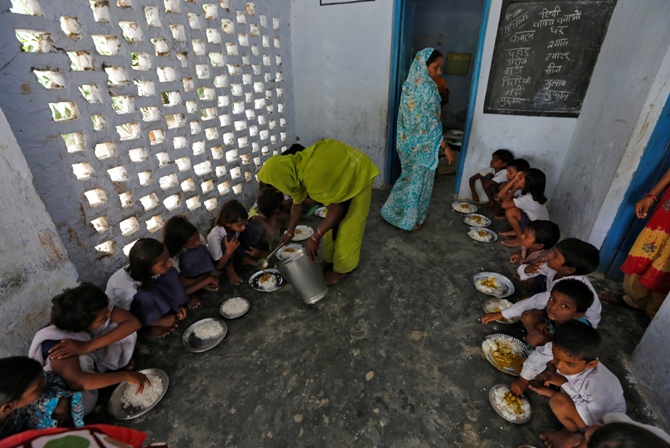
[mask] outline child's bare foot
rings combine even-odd
[[[513,239],[501,241],[502,244],[508,247],[519,247],[523,244],[522,243],[520,238],[515,238]]]
[[[503,236],[517,236],[515,231],[513,230],[505,230],[498,233],[500,234],[498,235]]]
[[[205,290],[211,292],[217,292],[219,289],[218,285],[214,285],[210,284],[202,288]]]
[[[166,329],[170,332],[173,332],[177,328],[178,324],[178,317],[174,314],[168,314],[156,320],[152,325],[156,327],[161,327]]]
[[[551,431],[540,435],[540,438],[545,441],[545,445],[551,448],[573,448],[578,446],[584,440],[584,436],[577,432],[571,432],[564,428],[558,431]]]
[[[201,306],[201,302],[197,297],[193,296],[189,296],[189,299],[187,303],[187,307],[190,309],[193,309],[198,308]]]
[[[334,285],[345,277],[346,277],[347,273],[339,273],[333,270],[326,273],[324,277],[326,285]]]
[[[157,339],[161,339],[165,337],[171,333],[171,332],[168,328],[159,326],[152,326],[150,332],[150,336]]]
[[[239,285],[243,283],[243,279],[238,275],[236,273],[234,274],[229,274],[227,275],[229,282],[233,285]]]
[[[602,291],[598,294],[599,300],[607,302],[617,304],[622,304],[623,300],[610,291]]]

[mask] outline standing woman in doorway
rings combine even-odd
[[[442,149],[450,165],[453,161],[453,153],[443,139],[440,117],[441,109],[441,99],[434,78],[440,75],[443,58],[440,52],[430,47],[418,52],[412,64],[407,79],[403,84],[400,108],[398,113],[396,147],[401,163],[402,171],[381,211],[382,217],[391,224],[405,230],[419,230],[426,218],[433,187],[439,152]]]

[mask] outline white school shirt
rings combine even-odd
[[[552,342],[549,342],[544,345],[537,347],[528,357],[524,362],[522,368],[520,375],[523,378],[529,381],[545,370],[547,363],[553,360]]]
[[[527,193],[513,199],[515,206],[524,212],[528,217],[531,221],[540,220],[549,220],[549,214],[547,209],[545,205],[535,201],[530,193]]]
[[[618,378],[600,361],[594,368],[585,370],[577,374],[567,375],[561,373],[568,381],[561,386],[562,390],[571,398],[579,414],[588,427],[602,423],[604,415],[611,412],[626,412],[626,404],[621,384]]]
[[[214,261],[220,260],[224,255],[222,247],[222,242],[224,237],[228,235],[224,227],[216,225],[210,232],[207,237],[207,247]],[[240,233],[236,232],[235,236],[239,238]]]
[[[550,268],[544,262],[538,272],[533,274],[525,274],[525,268],[529,265],[523,264],[517,270],[522,281],[542,274],[547,276],[546,284],[547,288],[545,292],[539,293],[527,299],[522,300],[516,303],[511,307],[501,311],[502,315],[507,319],[521,316],[523,312],[534,309],[545,309],[550,297],[550,293],[556,283],[566,279],[576,279],[586,284],[594,295],[594,302],[587,310],[584,316],[589,322],[596,329],[601,319],[602,306],[597,294],[591,283],[586,276],[568,276],[555,280],[556,271]]]
[[[105,292],[110,301],[110,306],[117,306],[122,309],[129,310],[132,302],[139,286],[141,285],[141,282],[132,279],[126,269],[129,266],[124,266],[113,274],[108,281]]]
[[[492,168],[490,167],[479,172],[479,176],[480,175],[484,177],[489,174],[493,174],[492,182],[501,183],[507,182],[507,169],[502,169],[497,172]]]

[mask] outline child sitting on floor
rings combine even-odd
[[[223,204],[215,222],[215,226],[207,236],[207,247],[215,262],[215,267],[219,270],[225,269],[228,278],[231,284],[237,285],[242,283],[242,279],[237,273],[235,264],[243,264],[257,266],[257,260],[270,254],[268,251],[257,248],[263,235],[263,229],[255,224],[248,223],[248,213],[242,204],[236,200],[231,200]]]
[[[576,279],[565,279],[562,281],[556,282],[550,293],[550,296],[545,309],[541,316],[543,322],[533,329],[530,329],[525,339],[530,346],[534,348],[541,346],[552,340],[557,327],[558,328],[570,320],[577,320],[590,326],[590,322],[584,316],[588,308],[593,304],[594,296],[592,292],[586,284]]]
[[[495,204],[495,196],[497,195],[500,184],[506,182],[507,166],[514,158],[512,152],[506,149],[500,149],[493,152],[489,167],[470,177],[469,181],[473,202],[480,202],[479,196],[476,190],[476,183],[478,179],[481,183],[482,187],[487,196],[488,202],[482,207],[493,207]]]
[[[286,227],[288,218],[287,214],[281,211],[281,207],[284,197],[282,193],[277,191],[273,188],[265,188],[259,191],[256,203],[249,212],[249,222],[250,222],[262,228],[264,233],[261,239],[261,244],[265,246],[269,245],[275,238],[280,231],[282,227]]]
[[[546,263],[522,265],[517,269],[522,281],[541,274],[547,275],[546,290],[527,299],[521,300],[511,307],[499,312],[486,314],[482,318],[482,323],[487,324],[503,317],[507,319],[520,317],[528,332],[542,323],[542,311],[547,305],[551,291],[556,283],[567,278],[574,278],[586,284],[594,295],[594,302],[586,311],[584,316],[595,329],[600,321],[602,306],[592,285],[586,276],[595,270],[599,264],[599,251],[593,245],[574,238],[569,238],[559,242],[550,252]]]
[[[174,267],[178,270],[181,283],[188,296],[200,290],[218,291],[219,278],[211,274],[215,269],[210,253],[202,242],[202,238],[195,226],[189,222],[185,216],[179,215],[171,218],[165,224],[163,231],[163,240]],[[197,298],[191,297],[191,299],[199,302]]]
[[[506,166],[506,180],[500,184],[497,192],[494,198],[496,204],[494,208],[494,214],[497,219],[506,220],[505,214],[501,206],[503,193],[508,191],[507,187],[515,178],[518,172],[528,170],[530,167],[529,163],[524,159],[521,158],[515,159]],[[519,197],[521,190],[512,191],[511,197]]]
[[[553,413],[564,427],[560,430],[541,434],[540,438],[549,446],[577,446],[582,440],[581,434],[589,427],[601,423],[604,415],[611,412],[625,412],[626,405],[621,384],[614,374],[597,360],[601,347],[601,337],[595,329],[573,319],[557,329],[553,341],[535,350],[524,363],[520,378],[511,384],[510,389],[513,394],[520,395],[527,387],[540,394],[550,398],[549,403]],[[530,383],[534,378],[541,384],[535,385]],[[558,387],[557,390],[548,386]]]
[[[129,264],[115,272],[110,278],[107,284],[106,293],[115,306],[125,309],[129,309],[139,320],[143,325],[151,328],[150,332],[153,337],[161,338],[172,332],[178,326],[178,322],[186,317],[185,305],[198,306],[189,298],[181,284],[178,273],[172,266],[167,249],[164,244],[154,239],[146,238],[141,238],[132,247],[129,254]]]
[[[105,371],[109,369],[128,369],[133,350],[135,339],[131,347],[119,343],[128,330],[127,326],[120,325],[106,334],[93,339],[90,334],[95,334],[106,325],[115,312],[124,311],[115,309],[110,313],[107,296],[101,289],[91,284],[84,283],[76,288],[68,289],[52,299],[51,318],[50,325],[38,331],[34,337],[29,350],[29,356],[57,374],[71,390],[83,391],[84,414],[88,414],[93,409],[98,396],[97,390],[126,381],[136,386],[140,392],[148,380],[144,375],[129,370]],[[75,340],[98,349],[73,356],[55,358],[50,356],[50,349],[65,339]]]
[[[500,232],[500,236],[516,236],[511,240],[501,242],[508,247],[517,247],[521,245],[520,236],[527,226],[529,222],[536,220],[549,220],[549,215],[545,204],[547,200],[544,194],[546,182],[546,178],[543,172],[538,169],[531,168],[517,173],[515,178],[507,187],[508,189],[502,197],[502,207],[505,211],[505,216],[513,230]],[[517,189],[521,189],[521,195],[516,198],[512,196]]]
[[[530,263],[545,262],[550,251],[560,239],[560,229],[555,223],[544,220],[536,220],[530,222],[521,236],[521,249],[510,257],[510,263],[528,264]]]
[[[23,356],[8,357],[0,360],[0,440],[26,430],[51,428],[62,426],[83,426],[83,408],[81,392],[75,392],[68,390],[62,380],[53,372],[44,372],[41,364],[36,360]]]

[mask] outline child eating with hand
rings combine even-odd
[[[544,433],[539,436],[549,446],[561,447],[566,446],[577,446],[583,439],[582,433],[589,427],[601,423],[604,415],[611,412],[625,412],[626,406],[622,387],[617,377],[598,360],[601,346],[601,337],[595,329],[578,321],[567,322],[557,329],[553,341],[534,351],[524,363],[520,377],[511,384],[510,389],[513,394],[520,395],[528,387],[535,392],[549,398],[551,410],[563,426],[561,430]],[[534,379],[541,383],[536,385],[529,383]]]

